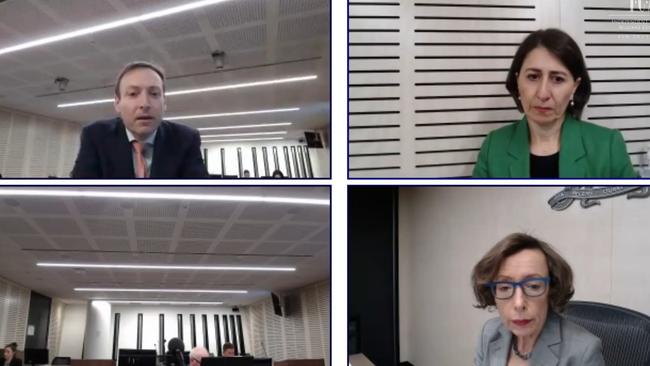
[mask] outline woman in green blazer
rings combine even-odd
[[[515,55],[506,80],[506,85],[518,108],[525,116],[520,121],[492,131],[483,143],[472,175],[477,178],[631,178],[638,177],[632,166],[621,132],[579,120],[591,92],[590,80],[581,51],[573,39],[565,33],[557,29],[546,29],[531,33],[520,46]]]

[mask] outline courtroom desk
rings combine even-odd
[[[113,360],[107,359],[109,360],[99,359],[94,360],[90,359],[84,359],[82,360],[74,359],[72,360],[71,361],[71,366],[115,366],[116,362]]]
[[[325,364],[323,359],[299,359],[295,360],[289,360],[279,361],[274,363],[274,366],[324,366]]]

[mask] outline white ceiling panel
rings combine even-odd
[[[298,241],[303,239],[311,234],[315,233],[316,231],[320,230],[320,226],[302,225],[284,224],[280,228],[270,235],[269,240],[286,241]]]
[[[0,106],[49,117],[55,120],[83,123],[115,117],[111,104],[94,105],[74,108],[56,108],[58,104],[88,100],[112,98],[112,84],[121,67],[130,61],[141,60],[155,62],[166,70],[168,81],[167,89],[210,86],[315,74],[319,78],[312,81],[287,84],[281,89],[270,87],[250,88],[183,97],[168,97],[167,116],[191,113],[213,113],[291,107],[301,107],[301,112],[240,118],[180,121],[196,128],[241,123],[266,123],[278,118],[294,123],[287,130],[287,138],[302,138],[304,130],[327,129],[329,125],[330,55],[330,2],[321,0],[240,0],[225,2],[144,22],[12,53],[0,56]],[[187,0],[26,0],[0,2],[0,48],[52,35],[192,2]],[[217,50],[225,51],[225,66],[217,70],[210,54]],[[64,77],[70,80],[66,90],[60,92],[54,82],[55,77]]]
[[[28,235],[30,236],[19,236],[7,237],[12,241],[22,248],[27,249],[52,249],[52,247],[47,240],[40,236]]]
[[[273,225],[267,224],[237,223],[239,224],[232,225],[226,233],[225,232],[224,238],[229,240],[234,239],[251,239],[258,238],[269,230]]]
[[[263,21],[266,17],[266,13],[265,0],[249,0],[245,1],[231,1],[221,4],[218,6],[203,9],[203,11],[209,20],[211,25],[214,29],[218,29],[235,26],[252,22]]]
[[[98,236],[127,236],[127,225],[126,221],[122,220],[106,219],[86,219],[84,222],[91,235]]]
[[[0,217],[0,233],[7,234],[38,234],[30,224],[25,220],[21,218],[13,217]]]
[[[317,11],[329,11],[329,0],[280,0],[280,5],[279,7],[280,15],[291,15],[300,13],[304,12]]]
[[[80,300],[99,297],[126,298],[134,294],[103,294],[73,292],[74,287],[140,287],[145,288],[196,287],[198,283],[207,288],[241,288],[251,291],[247,296],[231,295],[221,297],[233,305],[250,303],[270,291],[276,291],[291,284],[304,286],[315,280],[329,278],[329,207],[242,202],[207,202],[178,200],[156,201],[136,199],[78,198],[11,196],[0,199],[0,246],[4,247],[0,260],[0,276],[50,296]],[[329,198],[329,191],[322,187],[92,187],[79,187],[74,190],[102,190],[144,192],[201,193],[277,196],[300,198]],[[205,272],[193,270],[136,270],[56,268],[36,267],[38,261],[74,263],[95,263],[256,266],[277,265],[297,267],[296,273]],[[200,295],[151,294],[160,298],[213,299],[220,297],[212,294]],[[71,188],[54,187],[50,189],[65,191]],[[197,278],[210,278],[204,281]]]

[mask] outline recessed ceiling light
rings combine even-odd
[[[40,196],[63,197],[80,197],[134,199],[175,200],[204,201],[223,201],[246,202],[273,203],[301,204],[312,205],[330,205],[329,199],[300,198],[265,196],[239,195],[188,194],[169,193],[134,192],[114,191],[56,190],[30,189],[0,189],[0,196]]]
[[[202,0],[157,11],[123,19],[90,27],[43,38],[0,49],[0,55],[6,54],[22,50],[36,47],[61,41],[101,32],[112,29],[167,16],[223,2],[228,0]]]
[[[45,267],[78,268],[95,268],[118,269],[142,269],[165,270],[205,270],[228,271],[295,271],[295,267],[277,267],[255,266],[207,266],[185,265],[157,265],[135,264],[101,264],[79,263],[63,263],[39,262],[36,266]]]
[[[143,301],[135,300],[131,301],[127,300],[92,300],[95,301],[103,301],[114,304],[128,304],[161,305],[222,305],[224,302],[211,302],[189,301],[166,301],[162,300],[158,301],[141,300]]]
[[[267,127],[288,126],[293,124],[290,122],[281,122],[277,123],[258,124],[240,125],[223,126],[215,127],[211,127],[197,128],[197,130],[202,131],[216,130],[235,129],[256,128]]]
[[[202,141],[202,145],[204,143],[229,142],[235,142],[256,141],[265,141],[280,140],[284,140],[284,138],[280,137],[275,137],[271,138],[254,138],[234,139],[226,139],[210,140]]]
[[[288,133],[285,131],[271,131],[269,132],[260,132],[240,133],[222,134],[206,135],[202,135],[201,138],[209,138],[224,137],[245,136],[269,135],[283,135]]]
[[[199,289],[144,289],[122,288],[75,288],[74,291],[81,292],[153,292],[176,293],[222,293],[245,294],[249,292],[245,290],[221,290]]]
[[[209,87],[191,89],[172,91],[165,92],[165,96],[170,96],[200,93],[224,90],[269,85],[303,81],[316,79],[318,75],[309,75],[307,76],[293,77],[287,78],[268,80],[234,84],[213,86]],[[80,106],[101,104],[108,103],[112,103],[115,99],[100,99],[96,100],[92,100],[68,103],[60,104],[56,106],[59,108],[64,108]]]
[[[264,110],[258,110],[237,112],[233,112],[213,114],[193,115],[182,116],[166,117],[163,119],[168,120],[183,120],[203,118],[208,118],[230,116],[248,115],[255,114],[275,113],[284,112],[297,111],[301,108],[294,107],[292,108],[272,109]]]

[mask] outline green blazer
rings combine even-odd
[[[559,178],[634,178],[639,177],[634,170],[621,133],[618,131],[575,119],[567,115],[561,129],[559,165]],[[526,117],[519,121],[490,132],[483,143],[473,173],[474,178],[530,178],[530,160],[529,131]]]

